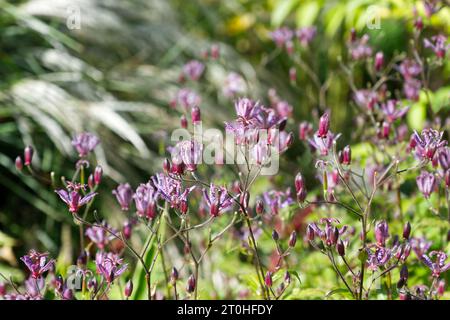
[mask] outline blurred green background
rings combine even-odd
[[[408,38],[412,31],[413,5],[421,9],[420,1],[395,0],[389,1],[347,0],[326,1],[292,0],[226,0],[131,0],[45,0],[11,1],[0,0],[0,271],[17,267],[17,257],[32,247],[42,248],[68,259],[72,259],[71,239],[77,235],[70,227],[71,218],[50,187],[16,172],[13,161],[26,145],[36,146],[36,167],[46,172],[54,170],[57,176],[70,175],[76,158],[70,142],[74,132],[91,131],[97,133],[102,142],[95,155],[108,176],[101,188],[111,190],[117,183],[126,181],[135,186],[160,169],[172,128],[178,127],[179,113],[169,107],[169,102],[181,86],[177,80],[182,65],[190,59],[201,57],[202,51],[218,43],[222,53],[218,61],[208,62],[205,78],[196,89],[202,96],[202,118],[208,125],[220,128],[234,113],[233,103],[221,94],[224,78],[231,71],[241,74],[247,82],[247,96],[267,102],[267,90],[273,88],[294,107],[294,117],[287,126],[296,132],[299,121],[312,119],[317,106],[308,96],[315,90],[309,78],[299,71],[297,84],[291,84],[288,75],[291,64],[285,52],[278,51],[269,36],[270,30],[283,25],[294,27],[317,25],[318,34],[310,49],[302,53],[323,82],[332,75],[327,100],[333,115],[333,131],[342,132],[344,142],[350,140],[355,110],[349,103],[351,92],[338,64],[339,57],[345,56],[349,30],[354,26],[359,33],[368,32],[375,51],[382,50],[388,59],[398,52],[408,51]],[[296,171],[301,163],[311,163],[303,146],[297,143],[284,157],[282,167],[285,173]],[[446,8],[432,18],[426,32],[447,34],[450,29],[450,11]],[[107,193],[96,205],[101,213],[113,221],[121,219],[115,200]],[[447,62],[431,88],[444,87],[431,98],[448,97],[450,68]],[[412,115],[407,119],[411,128],[421,128],[426,120],[425,104],[420,101],[412,106]],[[367,7],[377,5],[376,11],[381,18],[381,30],[366,30]],[[69,30],[66,24],[70,9],[80,8],[81,29]],[[369,76],[362,71],[355,74],[358,88],[363,88]],[[313,166],[301,165],[306,175],[312,175]],[[281,186],[290,185],[279,176],[273,183]],[[444,117],[449,113],[448,107],[435,111]]]

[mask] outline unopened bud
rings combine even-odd
[[[133,283],[131,279],[126,283],[124,291],[125,297],[127,297],[127,298],[131,296],[133,291]]]
[[[272,287],[273,283],[272,278],[272,272],[268,271],[267,272],[265,278],[265,285],[268,287]]]
[[[407,240],[410,238],[411,228],[411,226],[409,222],[407,222],[404,227],[403,230],[403,238]]]
[[[27,166],[31,165],[32,160],[34,152],[33,148],[31,146],[27,146],[24,150],[24,162],[25,166]]]
[[[297,72],[295,68],[296,67],[291,67],[289,70],[289,78],[291,82],[295,82],[297,78]]]
[[[341,257],[345,256],[345,246],[342,240],[339,240],[337,244],[336,245],[336,249],[338,253]]]
[[[94,183],[97,185],[99,185],[101,181],[103,173],[103,170],[101,166],[96,166],[94,173]]]
[[[180,119],[180,124],[182,128],[186,129],[188,126],[188,122],[185,115],[182,115]]]
[[[256,213],[258,214],[262,214],[264,211],[264,202],[260,199],[258,199],[256,203]]]
[[[131,238],[132,232],[132,224],[128,221],[126,221],[123,226],[123,230],[122,230],[124,238],[128,240],[129,239]]]
[[[272,233],[272,238],[274,241],[278,241],[279,240],[279,236],[278,232],[274,229]]]
[[[297,240],[297,233],[294,231],[293,231],[290,236],[288,244],[291,248],[295,247]]]
[[[382,68],[384,64],[384,56],[382,52],[378,52],[375,56],[375,69],[377,72],[381,71]]]
[[[95,185],[94,181],[94,177],[91,173],[88,178],[88,187],[91,189],[93,189]]]
[[[16,168],[18,171],[22,171],[23,167],[23,165],[22,158],[19,156],[18,155],[15,161],[15,164]]]
[[[319,125],[318,134],[317,134],[319,138],[326,138],[329,130],[330,124],[329,115],[330,114],[327,113],[323,114],[319,121]]]
[[[309,241],[313,241],[315,237],[315,233],[314,230],[311,225],[308,225],[306,232],[307,238]]]
[[[172,282],[173,283],[174,283],[178,280],[179,276],[178,270],[174,267],[173,266],[170,277]]]
[[[191,275],[188,279],[188,281],[186,289],[188,293],[191,293],[195,291],[196,284],[196,280],[194,276],[195,275]]]
[[[346,146],[345,146],[342,152],[342,164],[346,165],[350,165],[351,161],[351,149],[349,145],[348,145]]]
[[[194,106],[191,110],[191,119],[193,124],[196,124],[201,121],[201,115],[200,108],[196,106]]]

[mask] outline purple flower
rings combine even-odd
[[[215,217],[219,216],[223,212],[228,211],[231,207],[233,203],[233,199],[229,196],[226,187],[218,187],[211,183],[209,190],[203,188],[203,197],[208,207],[209,207],[211,216]]]
[[[94,243],[95,243],[100,250],[103,250],[109,242],[113,239],[114,239],[114,236],[104,229],[106,228],[110,230],[111,230],[110,226],[108,225],[106,221],[103,221],[101,225],[95,225],[91,227],[86,230],[85,235]]]
[[[117,256],[110,253],[107,254],[103,252],[96,255],[96,262],[97,272],[103,276],[108,283],[112,283],[115,279],[126,271],[128,264],[123,264],[123,260]]]
[[[421,81],[420,81],[416,79],[413,78],[405,80],[403,87],[403,91],[407,99],[415,101],[418,101],[421,88]]]
[[[204,64],[197,60],[191,60],[183,66],[183,71],[184,75],[191,79],[195,81],[199,79],[203,73],[203,72],[205,68]]]
[[[157,201],[159,197],[159,193],[150,183],[145,184],[140,184],[133,196],[135,203],[138,217],[145,217],[149,219],[153,219],[156,215],[157,211]]]
[[[282,47],[286,45],[292,39],[294,34],[292,30],[286,27],[282,27],[282,28],[277,29],[270,33],[270,35],[278,47]]]
[[[228,74],[225,80],[223,88],[223,94],[227,97],[233,97],[237,94],[242,93],[244,93],[246,89],[246,84],[243,78],[238,74],[234,72],[230,72],[232,73]]]
[[[267,142],[262,139],[251,148],[250,153],[251,160],[258,165],[262,165],[266,164],[269,159],[271,155],[271,152],[270,147]]]
[[[185,166],[188,171],[194,171],[197,169],[197,165],[202,162],[203,150],[203,145],[195,140],[189,140],[178,142],[172,152],[172,158],[174,153],[178,154]]]
[[[285,192],[281,191],[272,190],[264,193],[263,195],[263,199],[266,207],[270,208],[272,215],[278,215],[280,209],[284,208],[294,203],[294,201],[291,196],[291,192],[289,187]]]
[[[190,89],[186,88],[183,88],[178,91],[177,96],[175,102],[176,103],[180,104],[186,111],[196,106],[200,105],[201,101],[201,98],[197,93]]]
[[[423,3],[425,11],[426,16],[429,18],[436,12],[437,12],[437,7],[438,1],[436,0],[424,0]]]
[[[308,226],[308,239],[312,239],[316,236],[321,239],[326,246],[330,246],[335,245],[338,241],[340,236],[344,234],[348,229],[347,225],[339,228],[335,225],[341,224],[339,220],[334,218],[321,218],[318,223],[310,223]],[[318,224],[326,226],[323,229],[318,226]]]
[[[314,38],[316,34],[317,29],[313,26],[314,27],[304,27],[296,30],[296,35],[299,41],[303,47],[305,47],[309,45],[310,43]]]
[[[450,48],[450,44],[446,45],[447,39],[447,37],[443,35],[438,35],[431,37],[431,39],[425,39],[424,42],[424,46],[427,48],[431,48],[434,52],[438,58],[442,59],[445,58],[446,53],[449,48]]]
[[[330,130],[325,138],[321,138],[319,137],[317,131],[315,135],[314,133],[313,139],[309,139],[310,144],[314,149],[318,151],[321,156],[327,156],[331,150],[333,145],[333,142],[339,138],[340,134],[336,135],[336,138],[335,136]]]
[[[399,71],[406,80],[413,78],[421,73],[422,69],[422,68],[418,63],[411,59],[405,59],[400,65],[399,67]]]
[[[369,38],[370,37],[366,34],[359,39],[355,39],[349,43],[349,53],[353,60],[361,60],[371,56],[372,54],[372,49],[368,44]]]
[[[391,250],[383,247],[375,246],[371,246],[373,247],[368,247],[367,246],[366,251],[368,254],[368,258],[367,260],[368,264],[368,268],[369,270],[374,271],[381,267],[385,266],[388,263],[392,256]]]
[[[433,129],[428,128],[421,131],[420,136],[415,130],[412,139],[412,147],[415,148],[417,157],[422,160],[432,160],[439,149],[445,146],[448,142],[442,140],[443,133]]]
[[[235,108],[238,119],[237,121],[242,123],[245,125],[254,124],[258,121],[256,119],[259,114],[261,110],[261,108],[258,103],[250,99],[246,98],[239,98],[235,103]]]
[[[446,147],[442,148],[441,147],[438,153],[438,160],[440,165],[444,172],[450,169],[450,148]]]
[[[437,180],[435,175],[431,173],[425,172],[427,171],[422,171],[422,172],[416,179],[417,185],[419,189],[422,193],[426,199],[428,199],[437,186]]]
[[[381,109],[385,115],[388,122],[391,123],[398,119],[402,118],[408,111],[410,107],[398,108],[396,107],[401,104],[398,101],[394,100],[389,100],[381,105]]]
[[[377,103],[378,99],[377,93],[371,90],[357,90],[354,95],[354,99],[357,105],[362,108],[366,108],[369,110],[373,110],[376,103]]]
[[[48,260],[48,253],[39,253],[34,250],[30,250],[28,254],[20,258],[31,272],[31,276],[35,279],[40,278],[45,272],[50,270],[54,266],[55,260]]]
[[[179,210],[183,213],[187,213],[187,197],[195,188],[195,186],[190,187],[183,190],[180,180],[176,180],[161,173],[159,173],[156,175],[151,177],[151,180],[154,186],[157,190],[161,197],[170,204],[172,208],[175,208]]]
[[[446,272],[450,267],[450,263],[446,264],[447,256],[444,252],[440,251],[432,251],[428,257],[426,254],[422,255],[421,260],[426,266],[430,268],[432,272],[432,276],[437,278],[439,277],[441,273]],[[435,257],[433,260],[431,258]]]
[[[329,131],[330,123],[329,115],[330,114],[326,113],[322,115],[319,121],[319,128],[317,132],[317,136],[320,138],[326,138]]]
[[[424,238],[418,238],[416,237],[411,239],[411,246],[416,255],[420,260],[422,256],[427,253],[432,244],[432,242],[427,240]]]
[[[388,225],[386,221],[382,220],[383,221],[378,222],[375,227],[375,236],[377,243],[378,246],[383,247],[385,246],[386,239],[389,237],[389,230]]]
[[[115,196],[121,207],[123,211],[128,211],[131,202],[133,198],[133,191],[131,187],[128,183],[124,183],[126,184],[119,184],[119,186],[112,192]]]
[[[78,193],[79,192],[69,188],[67,191],[63,189],[60,189],[55,191],[59,196],[69,207],[69,212],[74,213],[78,212],[79,208],[85,205],[91,201],[95,196],[97,193],[93,192],[89,193],[84,196],[82,196]]]
[[[72,140],[72,144],[75,148],[77,151],[80,157],[83,157],[88,155],[100,142],[100,141],[97,136],[91,133],[87,132],[83,132],[78,135]]]

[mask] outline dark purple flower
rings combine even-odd
[[[83,132],[78,135],[72,140],[72,144],[75,148],[77,151],[80,157],[83,157],[88,155],[100,142],[100,141],[97,136],[91,133],[87,132]]]
[[[439,277],[441,273],[446,272],[450,267],[450,263],[446,264],[447,256],[444,252],[440,251],[432,251],[429,256],[425,254],[422,255],[421,260],[426,266],[430,268],[432,272],[432,276],[437,278]],[[431,258],[435,257],[433,260]]]
[[[183,66],[183,72],[185,76],[195,81],[199,79],[203,73],[203,72],[205,68],[204,64],[197,60],[191,60]]]
[[[157,201],[159,197],[158,191],[153,187],[151,183],[147,183],[145,184],[140,184],[133,196],[135,202],[136,208],[136,212],[139,217],[144,217],[149,219],[153,219],[156,215],[157,211]]]
[[[39,253],[34,250],[30,250],[28,254],[20,258],[31,272],[31,276],[35,279],[39,278],[47,271],[51,270],[55,263],[53,259],[48,260],[48,253]]]
[[[67,191],[63,189],[60,189],[55,191],[63,201],[67,204],[71,213],[75,213],[78,212],[79,208],[85,205],[91,201],[96,195],[97,193],[93,192],[89,193],[84,196],[82,196],[76,191],[72,189],[68,189]]]
[[[193,293],[195,291],[196,285],[196,279],[194,275],[190,275],[188,279],[186,290],[189,293]]]
[[[296,30],[296,34],[297,38],[303,47],[305,47],[309,45],[310,43],[314,38],[316,34],[316,27],[312,26],[313,27],[304,27]]]
[[[133,191],[131,187],[128,183],[124,183],[126,184],[119,184],[115,191],[114,189],[112,192],[116,197],[116,198],[120,205],[122,210],[127,211],[129,210],[129,207],[133,198]]]
[[[446,44],[447,40],[447,37],[443,35],[438,35],[431,37],[431,39],[425,39],[424,42],[424,46],[427,48],[431,48],[434,52],[438,58],[442,59],[445,58],[446,53],[449,48],[450,48],[450,44]]]
[[[215,217],[219,216],[223,212],[228,211],[231,207],[233,203],[233,199],[229,196],[226,187],[218,187],[211,183],[209,190],[203,188],[203,196],[208,207],[209,207],[211,216]]]
[[[379,268],[384,266],[388,263],[392,256],[391,250],[383,247],[375,246],[371,246],[373,247],[368,246],[366,249],[368,256],[367,263],[368,261],[368,269],[372,271],[376,271]]]
[[[437,181],[436,177],[433,173],[425,172],[427,171],[422,171],[420,175],[416,178],[417,185],[420,191],[424,196],[427,200],[428,199],[437,186]]]
[[[326,225],[323,229],[319,227],[317,223],[312,223],[308,225],[308,238],[310,241],[316,237],[320,238],[326,246],[331,246],[336,244],[340,236],[344,234],[347,231],[348,227],[346,226],[339,228],[335,225],[341,224],[339,220],[334,218],[322,218],[319,222],[320,225]]]
[[[398,119],[402,118],[408,111],[410,107],[405,107],[401,108],[401,106],[399,102],[395,100],[388,100],[387,102],[382,104],[381,106],[381,110],[382,110],[388,122],[391,123]],[[400,106],[400,108],[397,107]]]
[[[123,260],[116,255],[109,253],[105,253],[103,252],[96,255],[96,261],[97,273],[101,274],[108,283],[111,283],[118,277],[126,271],[128,264],[123,264]]]
[[[107,231],[105,230],[107,229],[111,230],[111,227],[106,223],[108,222],[104,221],[99,225],[94,225],[86,230],[85,235],[94,243],[95,243],[100,250],[103,250],[110,241],[114,239],[114,236]]]

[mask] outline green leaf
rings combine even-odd
[[[281,0],[276,5],[272,14],[271,21],[272,26],[277,27],[279,27],[290,13],[297,7],[300,2],[300,0]]]
[[[420,101],[412,105],[412,106],[407,115],[407,121],[409,126],[413,129],[418,130],[422,129],[426,120],[426,104],[424,103],[424,99],[422,99],[422,96],[426,94],[422,92]]]
[[[320,6],[319,2],[315,1],[313,2],[305,3],[298,8],[296,14],[296,23],[298,27],[303,27],[312,25],[316,19],[320,11]]]

